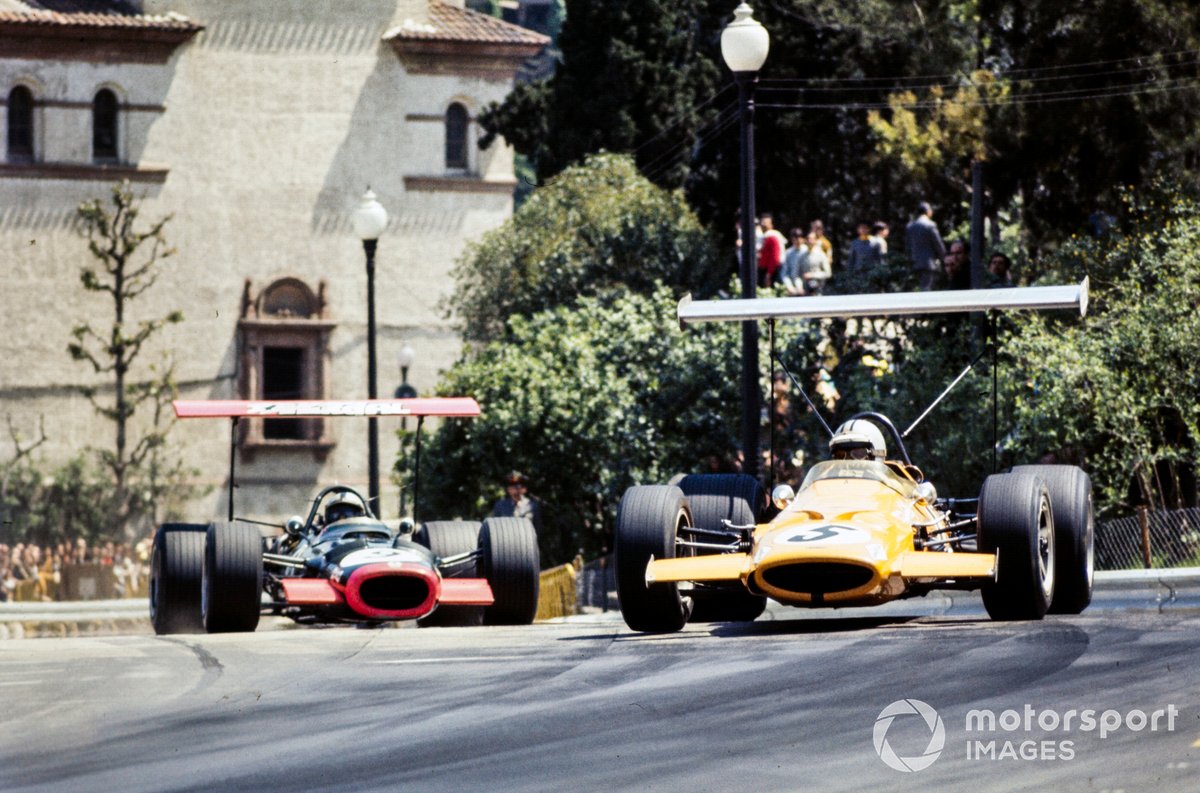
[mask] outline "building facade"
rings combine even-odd
[[[0,310],[7,319],[0,360],[0,399],[14,426],[31,433],[45,416],[48,441],[39,451],[52,461],[107,442],[112,425],[98,417],[76,387],[109,383],[66,354],[72,327],[84,319],[101,326],[112,317],[112,304],[80,287],[79,270],[91,260],[74,214],[81,201],[109,196],[113,183],[127,179],[142,200],[145,220],[172,215],[164,234],[177,253],[164,263],[157,284],[131,305],[134,321],[182,310],[185,321],[162,330],[142,363],[172,364],[184,398],[366,398],[366,257],[349,219],[368,185],[391,216],[376,256],[379,393],[388,396],[401,383],[396,354],[406,342],[417,353],[408,381],[426,395],[461,346],[439,303],[453,286],[450,269],[467,244],[512,214],[513,157],[505,145],[479,150],[475,117],[482,107],[507,95],[520,64],[543,49],[545,37],[442,0],[368,0],[331,4],[294,0],[111,0],[84,14],[65,0],[0,0],[0,129],[6,134],[0,172]],[[293,510],[319,486],[335,482],[366,488],[366,422],[345,419],[240,428],[238,513],[274,515]],[[223,512],[231,428],[224,422],[186,421],[172,428],[170,442],[213,490],[188,508],[189,519],[206,520]],[[387,473],[398,446],[387,420],[381,426],[383,514],[394,518],[398,494]]]

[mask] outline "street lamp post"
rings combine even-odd
[[[723,29],[721,37],[722,57],[733,74],[739,92],[741,229],[740,270],[743,299],[756,297],[755,198],[753,95],[758,73],[769,52],[769,36],[765,28],[753,18],[751,7],[743,1],[734,11],[735,19]],[[743,472],[757,477],[761,400],[759,382],[758,329],[756,320],[746,320],[742,325],[743,357],[742,382],[743,410],[742,421]]]
[[[376,196],[368,187],[353,215],[353,226],[362,243],[366,259],[367,293],[368,399],[377,399],[376,334],[375,300],[374,291],[375,255],[378,239],[386,227],[388,219],[387,212],[377,200]],[[372,510],[381,516],[382,512],[380,501],[378,430],[377,417],[368,417],[369,490],[368,497]]]
[[[406,342],[397,354],[397,359],[401,372],[401,385],[397,387],[394,394],[395,398],[399,400],[416,398],[417,394],[416,389],[408,383],[408,372],[415,360],[415,350]],[[403,481],[401,479],[399,503],[400,516],[404,517],[407,513],[406,502],[406,492]],[[402,413],[401,420],[401,430],[406,432],[407,426],[406,417]]]

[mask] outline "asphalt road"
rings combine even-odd
[[[145,635],[0,641],[0,790],[9,791],[401,791],[804,791],[919,790],[1194,791],[1200,788],[1200,612],[1192,608],[1128,609],[1116,601],[1077,616],[1035,623],[991,624],[970,597],[956,605],[934,597],[874,613],[813,620],[810,613],[776,608],[752,625],[695,625],[668,637],[635,635],[610,616],[518,628],[452,629],[262,629],[254,635],[156,637]],[[908,698],[927,703],[941,720],[944,739],[939,757],[921,771],[895,771],[880,759],[875,743],[909,766],[920,765],[937,729],[909,712],[875,723],[887,705]],[[990,731],[966,731],[970,709],[991,709],[999,721]],[[1023,721],[1029,704],[1032,723],[1006,732],[1007,709]],[[1075,709],[1071,730],[1044,727]],[[1080,729],[1087,707],[1096,710],[1093,730]],[[1102,738],[1100,721],[1122,723]]]

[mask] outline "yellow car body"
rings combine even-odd
[[[684,556],[651,560],[646,569],[646,583],[687,582],[710,584],[740,582],[748,591],[797,607],[859,606],[873,605],[945,586],[973,588],[996,578],[997,554],[953,550],[951,543],[938,544],[935,537],[949,529],[949,518],[928,501],[929,491],[918,487],[919,472],[899,462],[836,460],[814,465],[795,496],[772,521],[754,527],[747,552]]]

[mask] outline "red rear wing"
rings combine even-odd
[[[475,399],[466,397],[342,401],[336,400],[316,401],[312,400],[249,401],[241,400],[175,400],[173,404],[177,418],[267,418],[414,416],[457,417],[478,417],[481,409]]]

